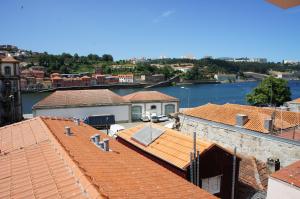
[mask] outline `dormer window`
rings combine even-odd
[[[9,66],[5,66],[4,69],[4,75],[7,76],[11,76],[11,67]]]

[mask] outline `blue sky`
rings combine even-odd
[[[208,55],[219,57],[227,56],[232,57],[246,56],[251,57],[265,57],[271,60],[279,61],[283,59],[300,60],[300,6],[285,10],[279,8],[262,0],[120,0],[6,0],[1,0],[1,17],[0,44],[14,44],[21,48],[57,54],[64,52],[83,55],[94,53],[101,55],[105,53],[111,54],[117,59],[121,59],[142,56],[156,58],[162,55],[169,57],[179,57],[183,55],[192,54],[199,58]]]

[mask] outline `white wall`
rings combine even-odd
[[[108,106],[88,107],[84,107],[64,108],[42,109],[39,109],[33,110],[33,115],[36,116],[48,116],[67,117],[65,118],[74,117],[82,119],[83,119],[88,116],[93,115],[101,115],[110,114],[115,115],[115,118],[116,122],[125,121],[129,121],[130,110],[129,105],[122,105],[118,106]]]
[[[13,63],[1,63],[1,74],[5,75],[3,74],[5,74],[5,70],[3,69],[7,66],[10,66],[11,70],[11,74],[14,75],[14,70]]]
[[[142,114],[145,114],[146,112],[151,114],[152,113],[157,113],[155,114],[160,115],[165,114],[165,105],[170,104],[174,104],[175,106],[175,112],[178,111],[178,103],[176,102],[166,102],[162,103],[152,102],[154,103],[148,102],[150,103],[133,103],[132,106],[141,106],[142,108]],[[151,106],[153,105],[156,105],[156,109],[155,110],[151,110]]]
[[[267,199],[299,199],[300,197],[300,188],[289,184],[274,178],[270,177],[268,181],[268,188],[267,195]]]

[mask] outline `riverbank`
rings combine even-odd
[[[112,89],[112,91],[122,96],[135,92],[143,90],[155,90],[175,97],[180,99],[180,108],[193,107],[209,103],[224,104],[224,103],[247,104],[245,96],[253,90],[259,83],[259,81],[253,82],[249,82],[222,84],[186,84],[183,89],[181,85],[176,85],[172,86],[147,89],[143,88],[133,88],[129,87],[123,88],[116,88]],[[44,92],[40,93],[23,93],[22,96],[23,114],[32,113],[32,106],[39,101],[47,96],[51,94],[51,92]],[[300,81],[289,81],[289,86],[291,90],[292,95],[292,99],[299,98],[300,96]]]

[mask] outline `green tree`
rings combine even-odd
[[[246,96],[247,101],[252,105],[261,106],[268,105],[274,105],[278,106],[283,104],[285,102],[291,100],[291,94],[290,89],[286,80],[274,78],[275,77],[270,76],[262,81],[256,88],[254,88],[252,92]]]

